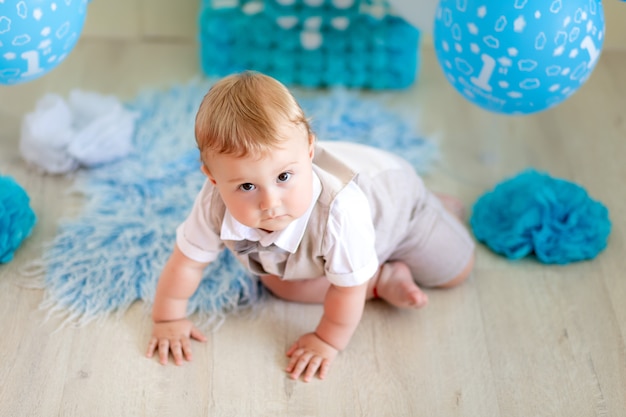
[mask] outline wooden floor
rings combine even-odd
[[[230,317],[205,345],[194,344],[195,361],[182,367],[163,367],[143,356],[150,330],[150,319],[140,304],[123,316],[79,328],[59,328],[58,320],[44,321],[45,314],[38,309],[45,292],[22,286],[21,267],[42,253],[42,244],[54,237],[57,219],[69,212],[71,203],[63,193],[72,180],[40,175],[26,167],[17,152],[21,118],[46,91],[66,94],[74,87],[131,98],[142,88],[158,88],[188,80],[199,72],[195,42],[178,39],[112,39],[84,37],[62,66],[39,80],[14,87],[0,86],[0,174],[13,176],[28,192],[40,221],[31,237],[24,242],[13,261],[0,267],[0,416],[392,416],[506,416],[626,416],[626,186],[626,53],[605,51],[588,83],[568,101],[542,114],[515,118],[486,113],[462,99],[445,80],[431,50],[425,50],[419,85],[390,96],[390,105],[420,116],[424,132],[438,137],[443,160],[425,180],[435,189],[459,195],[468,206],[495,184],[531,165],[580,184],[609,208],[614,227],[608,248],[595,260],[566,266],[547,266],[532,260],[510,262],[479,246],[475,273],[464,286],[448,291],[429,291],[430,306],[418,312],[399,311],[377,302],[370,303],[349,348],[340,355],[326,381],[294,382],[286,377],[284,352],[296,337],[316,324],[322,308],[268,300],[254,317]]]

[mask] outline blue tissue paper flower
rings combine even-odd
[[[590,198],[585,190],[576,184],[529,169],[516,176],[497,185],[494,190],[480,197],[475,204],[470,222],[474,234],[479,241],[484,243],[495,252],[512,259],[518,259],[533,253],[542,263],[563,264],[593,258],[606,247],[611,228],[607,207]]]
[[[25,238],[29,236],[36,221],[36,217],[29,205],[29,198],[25,191],[12,178],[0,176],[0,263],[6,263],[12,260],[14,252]]]

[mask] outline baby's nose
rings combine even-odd
[[[261,210],[269,210],[280,206],[280,197],[278,193],[273,191],[267,190],[262,195],[260,206]]]

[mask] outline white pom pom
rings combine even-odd
[[[38,101],[34,112],[28,114],[23,118],[20,142],[20,149],[23,159],[45,172],[55,174],[65,173],[75,170],[81,166],[90,167],[114,161],[127,155],[132,150],[132,140],[137,114],[125,109],[119,100],[113,96],[105,96],[95,93],[75,90],[70,93],[69,104],[64,101],[62,97],[52,94],[46,95]]]
[[[66,149],[73,137],[73,133],[71,125],[72,117],[70,108],[59,95],[49,94],[38,101],[34,112],[28,114],[23,118],[20,142],[20,151],[24,160],[45,172],[55,174],[68,172],[74,170],[80,165],[72,156],[67,154]]]

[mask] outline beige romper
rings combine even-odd
[[[320,142],[315,146],[314,169],[321,181],[322,191],[309,220],[306,231],[296,253],[289,255],[284,266],[283,279],[306,279],[324,276],[324,262],[325,232],[330,208],[337,193],[350,181],[354,180],[368,199],[376,235],[376,251],[380,265],[389,260],[401,260],[411,268],[415,281],[421,286],[435,286],[444,284],[459,274],[469,262],[474,250],[474,241],[459,220],[448,212],[434,195],[426,189],[422,181],[408,162],[388,152],[362,145],[344,142]],[[216,190],[211,198],[211,208],[210,222],[215,231],[219,231],[225,214],[225,206]],[[242,264],[255,273],[263,273],[258,264],[248,255],[239,255],[234,252],[235,241],[224,241],[225,246],[231,250]]]

